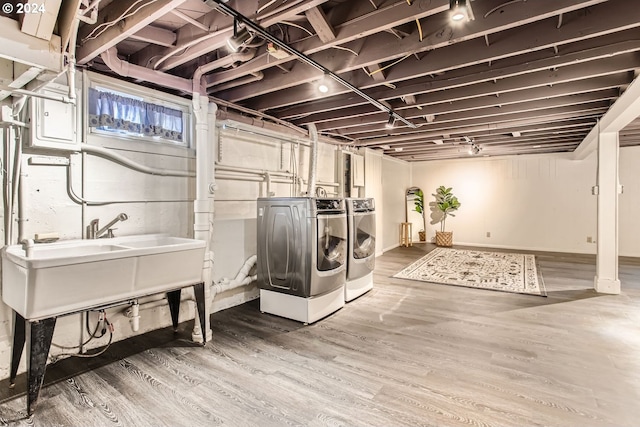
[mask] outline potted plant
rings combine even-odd
[[[426,221],[424,205],[424,194],[421,189],[417,189],[414,194],[415,198],[414,199],[414,205],[415,203],[414,211],[418,212],[422,216],[423,222],[423,229],[419,231],[419,238],[421,242],[426,241]]]
[[[439,246],[445,246],[450,247],[453,243],[452,234],[454,233],[445,231],[445,223],[448,216],[456,216],[452,213],[458,210],[461,205],[456,196],[453,195],[451,186],[448,188],[441,186],[436,189],[435,198],[435,206],[440,214],[440,218],[439,222],[441,223],[440,231],[436,231],[436,244]]]

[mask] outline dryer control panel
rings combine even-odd
[[[375,206],[374,199],[370,198],[364,199],[350,199],[353,206],[353,212],[369,212],[375,210]]]
[[[343,199],[319,198],[316,201],[316,209],[317,213],[341,213],[345,212],[345,204]]]

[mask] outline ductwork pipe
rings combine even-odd
[[[243,52],[233,53],[217,60],[203,65],[197,68],[193,75],[192,82],[193,80],[193,92],[198,92],[204,94],[205,91],[201,90],[201,80],[203,75],[209,72],[219,68],[227,67],[236,62],[247,62],[255,57],[257,50],[255,49],[249,49]]]
[[[317,129],[314,123],[310,123],[308,126],[309,131],[310,143],[309,172],[308,184],[308,188],[307,193],[308,197],[312,197],[315,195],[316,187],[316,174],[317,168],[318,146],[318,136]]]
[[[121,76],[125,77],[129,77],[146,81],[160,85],[165,87],[179,90],[184,92],[191,93],[193,88],[192,80],[186,79],[144,67],[129,63],[118,58],[116,48],[110,48],[101,54],[101,58],[110,69]]]

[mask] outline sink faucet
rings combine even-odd
[[[92,220],[87,228],[87,234],[89,239],[95,239],[105,237],[111,238],[115,236],[113,234],[113,230],[111,227],[119,221],[124,221],[128,219],[127,214],[121,213],[115,217],[115,218],[102,228],[99,228],[99,219]],[[104,235],[106,232],[106,236]]]

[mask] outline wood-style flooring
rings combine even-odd
[[[103,357],[86,361],[67,359],[49,367],[35,416],[25,419],[24,378],[9,392],[6,381],[0,382],[0,425],[63,426],[459,426],[640,426],[640,259],[621,259],[620,274],[623,291],[621,295],[598,295],[593,289],[595,257],[546,253],[537,253],[548,294],[548,298],[393,279],[392,275],[433,248],[429,243],[407,248],[397,248],[376,259],[375,289],[328,317],[310,326],[259,312],[258,300],[212,315],[213,341],[202,348],[188,342],[189,325],[183,324],[177,336],[166,329],[114,344]]]

